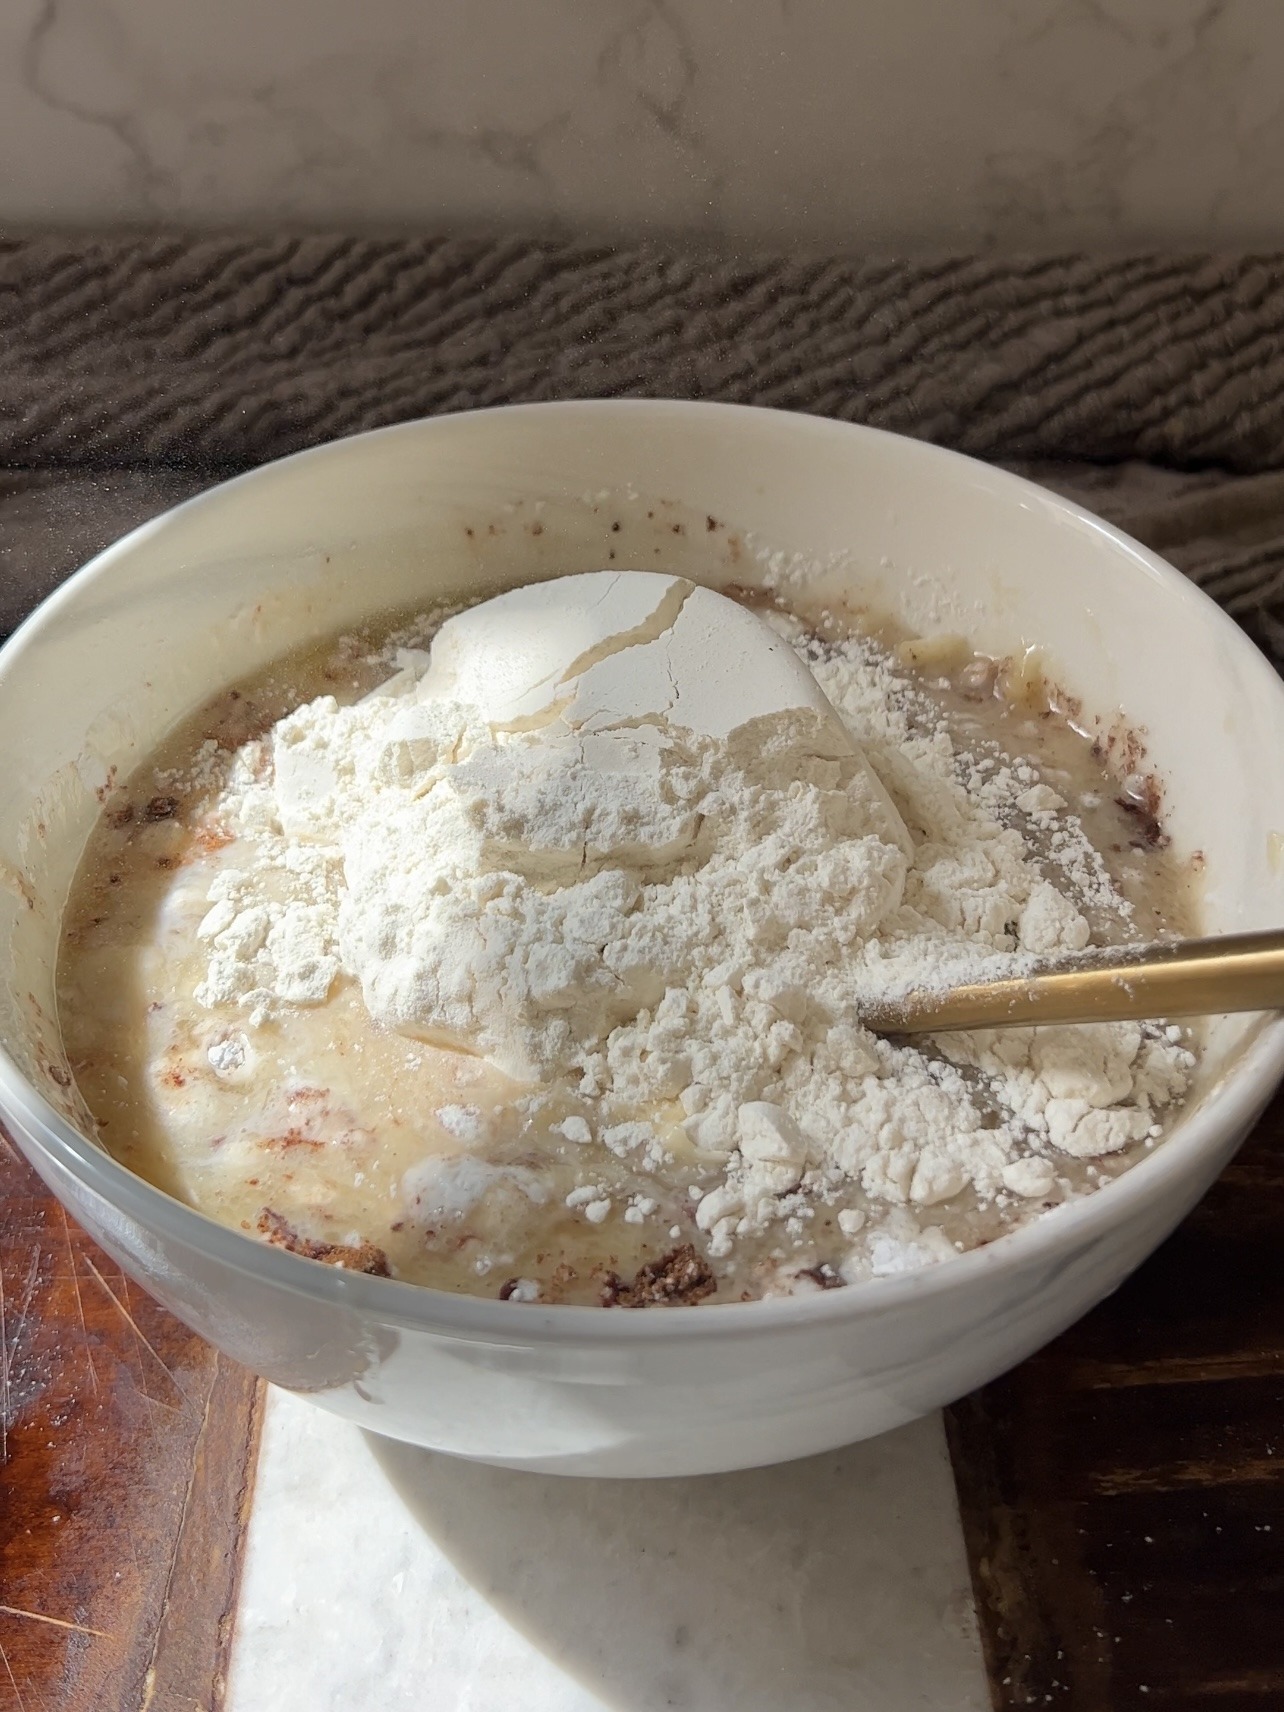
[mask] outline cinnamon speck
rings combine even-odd
[[[659,1258],[640,1267],[629,1285],[615,1273],[607,1273],[600,1294],[602,1306],[636,1308],[657,1304],[672,1305],[688,1305],[700,1302],[716,1292],[717,1279],[708,1263],[690,1243],[675,1247]]]
[[[309,1259],[374,1276],[391,1277],[387,1256],[383,1250],[368,1241],[357,1244],[336,1244],[305,1237],[280,1214],[271,1208],[263,1208],[257,1220],[257,1230],[271,1245],[281,1247]]]

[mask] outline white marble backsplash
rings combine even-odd
[[[1284,7],[1272,0],[217,0],[6,0],[0,6],[0,220],[6,224],[177,220],[199,223],[534,226],[581,232],[700,233],[719,240],[867,247],[1277,244],[1284,236]]]

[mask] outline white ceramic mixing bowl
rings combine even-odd
[[[960,630],[990,654],[1045,644],[1056,679],[1106,718],[1123,708],[1166,786],[1166,819],[1178,847],[1204,852],[1210,930],[1276,926],[1284,916],[1278,833],[1284,830],[1284,689],[1264,658],[1211,602],[1169,567],[1080,509],[1009,475],[908,439],[797,415],[696,403],[606,402],[523,407],[408,424],[310,451],[221,486],[130,534],[70,580],[0,653],[0,1116],[58,1198],[126,1270],[192,1327],[251,1368],[374,1430],[468,1457],[539,1470],[634,1476],[725,1470],[802,1456],[887,1429],[960,1395],[1019,1361],[1109,1292],[1160,1242],[1224,1166],[1284,1071],[1284,1022],[1240,1017],[1214,1027],[1199,1100],[1160,1149],[1099,1195],[1056,1210],[988,1247],[917,1273],[799,1299],[644,1312],[559,1308],[458,1297],[324,1267],[216,1225],[121,1168],[69,1122],[52,988],[60,912],[106,782],[127,773],[177,720],[228,682],[288,649],[382,610],[593,567],[669,568],[715,584],[798,567],[924,629]]]

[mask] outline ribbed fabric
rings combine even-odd
[[[507,237],[372,238],[155,233],[0,238],[0,467],[0,620],[12,621],[111,520],[210,478],[341,435],[424,414],[525,400],[616,395],[711,398],[795,408],[906,432],[994,460],[1067,460],[1136,533],[1173,557],[1284,662],[1284,473],[1284,406],[1284,256],[868,259],[766,255],[729,259],[646,246],[632,248]],[[1198,474],[1155,492],[1136,481],[1136,461]],[[1126,462],[1133,473],[1121,494],[1086,468]]]
[[[985,457],[1141,459],[1181,466],[1213,462],[1241,471],[1284,465],[1284,257],[1184,257],[873,260],[769,256],[704,260],[674,251],[514,239],[129,235],[0,239],[0,459],[21,464],[176,462],[209,465],[254,463],[325,439],[409,417],[518,400],[619,394],[714,398],[798,408],[918,435]]]

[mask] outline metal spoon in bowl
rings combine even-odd
[[[1284,1009],[1284,929],[1204,939],[1166,942],[1086,951],[1045,963],[1026,976],[934,990],[916,988],[885,1002],[862,1007],[859,1021],[875,1032],[909,1034],[1018,1026],[1134,1020]]]

